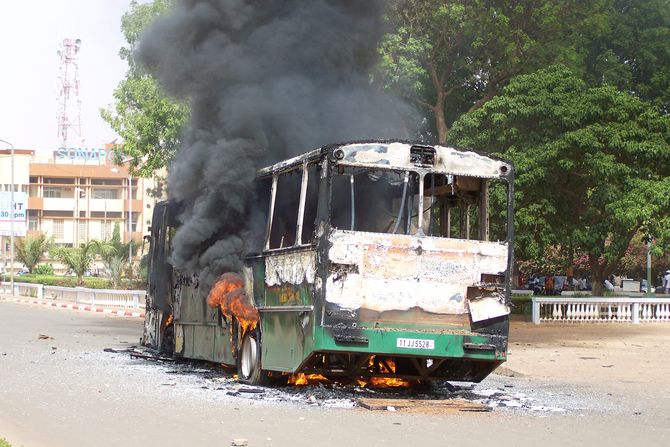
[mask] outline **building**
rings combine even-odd
[[[123,242],[131,239],[141,241],[151,218],[155,201],[147,192],[156,188],[155,180],[129,176],[127,165],[118,166],[113,163],[114,145],[106,145],[104,149],[59,149],[50,154],[40,155],[34,150],[18,149],[14,151],[14,165],[15,191],[28,192],[27,217],[28,234],[45,233],[53,237],[55,243],[62,246],[74,246],[93,239],[102,240],[111,238],[114,226],[118,224]],[[11,150],[0,150],[0,191],[11,191]],[[6,266],[10,262],[10,237],[2,237],[0,254]]]

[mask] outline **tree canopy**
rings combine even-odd
[[[456,145],[476,148],[501,155],[512,160],[516,166],[516,225],[520,254],[525,257],[539,256],[552,244],[560,244],[588,254],[595,287],[601,285],[604,278],[615,270],[637,232],[661,232],[660,224],[670,215],[670,117],[660,114],[657,109],[632,95],[619,91],[613,86],[591,87],[571,70],[563,66],[554,66],[531,74],[516,77],[502,93],[478,110],[462,117],[453,127],[450,141]]]
[[[26,237],[17,239],[16,248],[16,255],[19,261],[24,264],[30,273],[32,273],[35,267],[43,258],[46,251],[48,250],[52,243],[52,239],[45,234],[35,235],[27,235]]]
[[[120,50],[120,57],[128,63],[129,69],[125,79],[120,82],[114,92],[115,103],[111,108],[101,110],[101,116],[123,138],[123,151],[125,155],[132,157],[131,168],[141,175],[148,176],[165,167],[174,156],[179,146],[181,131],[188,119],[189,109],[187,105],[167,96],[162,90],[154,77],[135,62],[133,53],[142,32],[154,19],[169,9],[173,0],[154,0],[148,3],[131,2],[131,9],[123,15],[121,28],[128,45]]]
[[[379,61],[371,74],[373,81],[398,94],[425,111],[425,141],[474,147],[501,154],[517,163],[517,226],[518,254],[526,261],[546,259],[547,251],[558,252],[556,259],[589,258],[594,275],[605,275],[616,268],[623,255],[627,271],[634,271],[630,241],[639,249],[642,235],[653,234],[656,254],[670,247],[670,218],[667,214],[667,116],[670,112],[670,0],[521,0],[512,2],[504,0],[389,0],[385,17],[387,28],[378,49]],[[134,51],[145,28],[177,0],[152,0],[142,3],[134,0],[121,25],[127,44],[119,54],[130,66],[126,77],[114,91],[115,105],[100,113],[119,134],[137,172],[147,176],[167,166],[179,148],[181,131],[189,118],[189,106],[166,96],[153,76],[135,62]]]
[[[393,0],[389,8],[388,20],[391,31],[385,37],[380,47],[380,61],[376,76],[389,88],[398,91],[405,97],[424,108],[433,118],[438,142],[445,142],[452,122],[465,112],[476,110],[493,97],[517,74],[529,72],[553,62],[571,63],[579,58],[576,48],[578,34],[582,26],[593,20],[601,2],[586,2],[558,0],[530,0],[515,2],[500,0],[474,0],[445,2],[438,0]]]
[[[69,247],[52,247],[51,253],[52,257],[56,258],[68,267],[76,276],[78,285],[83,285],[83,278],[93,262],[97,254],[97,242],[92,240],[75,248]]]
[[[608,84],[616,86],[619,90],[628,92],[648,101],[665,113],[670,112],[670,38],[670,0],[608,0],[599,19],[599,26],[585,28],[583,32],[585,39],[584,46],[586,79],[593,85]]]

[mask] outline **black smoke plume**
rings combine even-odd
[[[188,204],[181,218],[182,224],[174,238],[173,265],[199,274],[206,289],[220,273],[240,270],[242,254],[249,249],[250,227],[264,228],[265,211],[254,208],[257,198],[254,178],[257,168],[329,143],[365,139],[409,137],[402,120],[411,110],[373,87],[369,80],[369,71],[375,61],[377,44],[382,32],[383,0],[180,0],[170,13],[160,19],[143,35],[136,56],[154,75],[169,93],[190,100],[192,119],[183,139],[183,145],[169,171],[168,188],[171,196]]]

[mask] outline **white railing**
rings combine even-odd
[[[620,322],[637,324],[641,323],[670,322],[670,298],[650,298],[624,297],[608,298],[604,297],[582,298],[575,297],[567,298],[551,298],[533,297],[532,302],[532,321],[536,324],[543,322],[562,322],[579,323]]]
[[[146,291],[140,290],[127,290],[93,289],[81,287],[77,287],[73,288],[69,287],[47,286],[40,284],[19,283],[14,282],[14,295],[35,298],[40,300],[68,302],[93,306],[98,307],[121,308],[145,308],[145,303]],[[0,282],[0,293],[7,295],[11,295],[11,286],[10,282]]]

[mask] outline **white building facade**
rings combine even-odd
[[[99,149],[60,149],[48,155],[38,155],[36,150],[18,149],[14,150],[14,190],[28,193],[27,216],[27,234],[45,233],[53,238],[55,243],[62,246],[75,246],[93,239],[100,240],[110,239],[115,225],[119,226],[121,237],[125,243],[131,239],[141,242],[151,218],[156,199],[150,196],[147,191],[156,189],[156,182],[152,179],[130,177],[126,165],[118,166],[113,163],[114,145],[107,145]],[[0,191],[11,191],[11,150],[0,150]],[[9,237],[1,237],[0,255],[3,260],[3,265],[7,266],[10,255]]]

